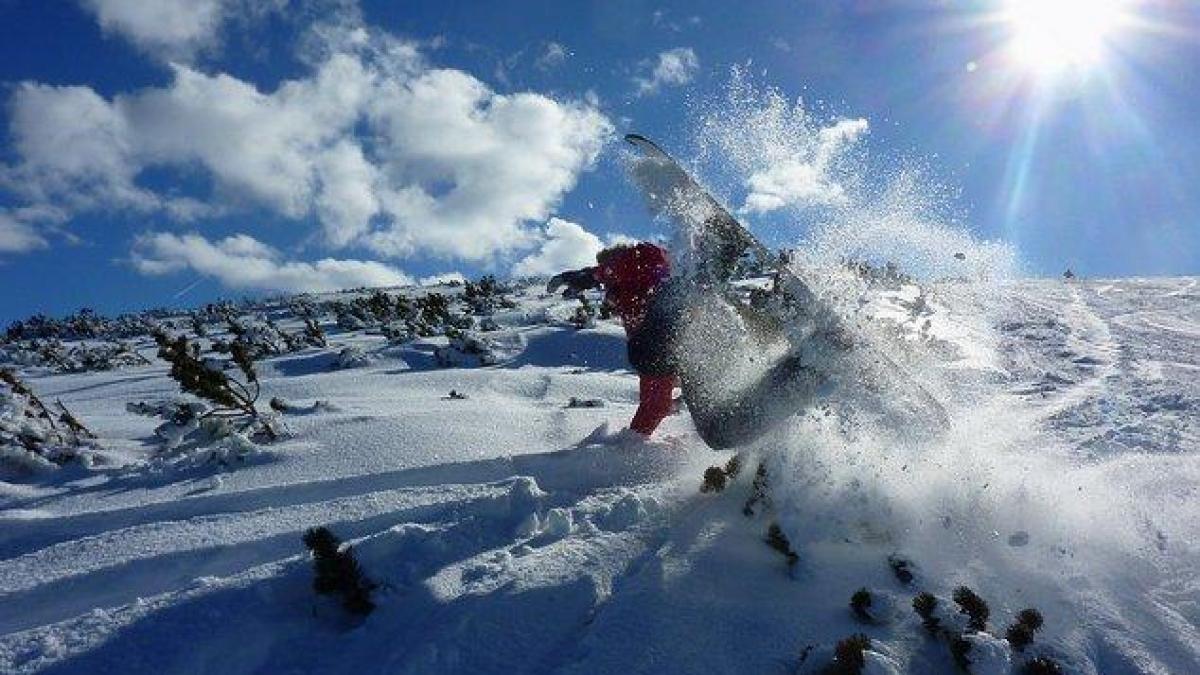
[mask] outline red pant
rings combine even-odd
[[[651,435],[663,419],[673,411],[673,389],[678,379],[673,375],[661,376],[640,375],[639,394],[640,404],[630,424],[630,428],[637,432],[647,436]]]

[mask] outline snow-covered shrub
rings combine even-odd
[[[789,541],[777,523],[772,523],[769,527],[764,541],[773,549],[784,555],[789,566],[795,565],[799,560],[799,556],[792,548]]]
[[[11,323],[2,336],[3,341],[12,342],[52,339],[59,340],[103,339],[108,340],[119,340],[147,334],[157,325],[156,317],[164,313],[156,309],[134,314],[122,315],[112,319],[100,315],[87,308],[59,320],[39,314]]]
[[[605,403],[602,399],[592,398],[583,399],[575,397],[570,397],[566,406],[568,409],[586,409],[601,408],[605,407]]]
[[[363,574],[350,546],[343,548],[337,537],[327,527],[317,527],[307,530],[303,537],[304,544],[312,553],[315,573],[313,587],[319,595],[339,595],[344,609],[353,614],[368,615],[375,607],[369,595],[376,585]]]
[[[729,480],[735,477],[740,472],[741,466],[741,461],[739,455],[734,455],[729,459],[724,467],[712,466],[705,470],[702,485],[700,490],[702,493],[715,492],[722,492],[726,487]]]
[[[1035,634],[1043,626],[1043,618],[1040,612],[1033,608],[1028,608],[1018,613],[1016,620],[1006,631],[1006,637],[1013,649],[1017,651],[1022,651],[1033,642]]]
[[[1034,634],[1042,626],[1042,616],[1037,610],[1027,609],[1018,613],[1016,623],[1007,630],[1008,639],[997,637],[986,630],[990,611],[986,602],[975,592],[965,586],[954,589],[953,599],[958,611],[951,610],[949,604],[925,591],[913,599],[913,610],[921,617],[923,626],[931,636],[944,640],[956,665],[964,671],[973,675],[1006,675],[1011,672],[1014,659],[1030,645]],[[1018,672],[1029,672],[1029,668],[1050,668],[1049,672],[1057,672],[1058,665],[1045,656],[1028,660]]]
[[[771,504],[771,500],[768,490],[768,473],[765,464],[760,463],[757,468],[755,477],[752,484],[752,492],[743,507],[743,514],[748,517],[755,515],[756,509],[761,508],[765,510],[769,509]]]
[[[256,320],[240,317],[227,319],[228,332],[233,336],[232,342],[222,345],[222,349],[232,350],[234,344],[241,345],[252,360],[298,351],[310,345],[309,341],[303,334],[294,334],[284,331],[271,319]],[[217,343],[213,344],[214,351],[218,351]]]
[[[900,669],[894,660],[879,652],[872,650],[871,640],[865,635],[855,634],[842,640],[832,647],[824,646],[818,648],[808,647],[801,653],[799,666],[796,670],[797,675],[899,675]]]
[[[477,282],[465,281],[462,300],[472,314],[486,316],[493,314],[499,308],[510,309],[516,307],[516,303],[504,295],[510,290],[497,281],[494,276],[488,275],[483,277]]]
[[[168,375],[179,384],[182,391],[207,401],[215,406],[199,415],[201,420],[215,417],[238,423],[241,431],[249,431],[252,436],[275,440],[279,437],[272,420],[258,411],[255,404],[262,390],[248,350],[242,343],[235,342],[231,346],[232,361],[241,372],[244,382],[228,376],[225,372],[211,368],[201,359],[199,348],[181,335],[172,339],[162,332],[153,335],[160,348],[158,356],[172,365]]]
[[[215,465],[229,467],[242,463],[260,452],[260,448],[249,438],[238,430],[230,419],[207,416],[211,409],[205,403],[197,401],[172,400],[153,402],[133,402],[125,404],[128,412],[160,418],[164,420],[153,432],[160,443],[158,458],[176,466]]]
[[[447,346],[436,348],[434,355],[437,362],[441,367],[471,367],[493,365],[499,361],[495,351],[495,344],[491,339],[484,336],[469,332],[456,333],[452,332]]]
[[[383,326],[381,329],[382,334],[391,344],[398,345],[404,344],[410,342],[419,336],[413,329],[412,322],[401,322],[397,321]]]
[[[872,605],[872,596],[869,590],[864,587],[856,591],[851,597],[850,606],[851,610],[857,619],[865,623],[872,623],[873,619],[870,613],[870,609]]]
[[[43,367],[62,373],[77,373],[112,370],[129,366],[148,365],[149,361],[126,342],[100,343],[81,343],[69,347],[57,339],[21,341],[0,347],[0,362],[6,362],[25,367]]]
[[[73,461],[89,462],[92,455],[90,451],[95,448],[95,436],[59,402],[57,412],[52,412],[30,388],[12,371],[0,369],[0,465],[27,472],[37,472],[55,468]]]
[[[367,326],[367,322],[364,318],[355,308],[344,303],[339,302],[335,304],[334,309],[336,320],[336,325],[343,330],[352,331],[361,330]]]
[[[711,466],[704,472],[700,493],[721,492],[726,488],[727,482],[727,475],[721,467]]]
[[[381,290],[376,290],[370,296],[365,299],[365,305],[374,317],[375,321],[381,323],[385,323],[392,320],[397,314],[398,307],[392,296]]]
[[[586,296],[580,296],[580,305],[576,307],[574,312],[568,322],[577,329],[593,328],[596,324],[596,318],[597,312],[594,304],[589,301]]]
[[[867,625],[881,625],[889,623],[893,618],[896,607],[895,598],[888,592],[874,592],[864,587],[855,592],[852,596],[850,602],[850,609],[856,620]]]
[[[311,346],[323,348],[328,346],[326,335],[320,325],[315,318],[309,317],[304,319],[304,337]]]
[[[354,345],[345,347],[339,351],[333,365],[334,369],[347,369],[363,367],[371,364],[371,358],[360,348]]]
[[[444,326],[450,323],[450,302],[448,297],[439,293],[430,293],[416,299],[414,303],[418,314],[417,319],[425,325],[432,327]]]
[[[963,613],[969,617],[967,627],[970,631],[983,631],[987,629],[987,622],[990,615],[990,610],[986,602],[970,588],[965,586],[960,586],[953,591],[953,599]]]

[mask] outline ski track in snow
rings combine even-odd
[[[620,328],[606,324],[594,330],[521,328],[523,351],[500,367],[432,370],[421,351],[383,352],[368,368],[328,372],[325,353],[290,355],[268,361],[264,390],[291,400],[328,399],[336,411],[285,417],[291,436],[245,466],[230,471],[149,463],[0,484],[0,672],[251,672],[788,673],[803,648],[867,630],[878,647],[913,673],[955,673],[944,647],[926,638],[884,561],[891,548],[881,542],[814,541],[791,570],[761,539],[768,521],[740,514],[753,472],[746,469],[723,495],[697,494],[703,469],[728,458],[702,447],[684,413],[668,419],[653,445],[583,442],[596,425],[624,426],[636,403],[636,380],[626,371]],[[1030,431],[1097,487],[1120,484],[1146,518],[1147,537],[1161,548],[1121,550],[1125,576],[1079,569],[1067,589],[1030,579],[1029,594],[1046,591],[1048,634],[1076,670],[1089,673],[1200,672],[1200,545],[1186,516],[1199,496],[1200,295],[1195,278],[1088,282],[1030,281],[1013,285],[1007,320],[1000,327],[998,387],[1040,427]],[[91,423],[123,459],[144,460],[155,421],[125,413],[124,404],[173,394],[160,366],[110,373],[32,378],[32,385]],[[311,591],[311,564],[299,541],[305,528],[324,524],[353,545],[366,574],[379,583],[376,612],[359,624]],[[899,611],[890,625],[863,629],[845,607],[851,593],[864,586],[895,596]],[[993,598],[993,623],[1002,625],[1024,599]],[[528,296],[520,311],[569,313],[570,307]],[[976,565],[960,574],[985,586],[1006,572]],[[377,348],[379,337],[342,333],[333,342]],[[565,409],[570,396],[603,399],[605,408]],[[450,388],[469,393],[466,401],[444,400]],[[921,579],[940,594],[950,580]]]

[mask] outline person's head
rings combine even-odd
[[[597,263],[602,266],[609,264],[618,254],[631,250],[635,246],[628,244],[616,244],[599,251],[596,255]]]

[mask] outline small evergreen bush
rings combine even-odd
[[[939,633],[941,629],[941,623],[935,614],[938,605],[938,601],[936,597],[930,593],[926,592],[922,592],[915,597],[912,603],[914,611],[921,617],[923,626],[931,635],[935,635]]]
[[[856,591],[852,596],[850,602],[850,607],[856,618],[865,623],[874,623],[874,618],[869,611],[872,604],[872,597],[870,591],[864,587]]]
[[[967,614],[969,618],[967,628],[972,631],[981,632],[987,630],[987,623],[990,613],[990,609],[985,601],[971,589],[965,586],[960,586],[953,591],[953,599],[963,613]]]
[[[699,492],[704,493],[718,493],[725,490],[727,483],[727,477],[726,473],[722,468],[715,466],[708,467],[703,476],[703,482]]]
[[[270,420],[257,410],[256,405],[261,389],[248,349],[237,341],[230,345],[230,352],[233,362],[242,374],[244,382],[228,376],[225,372],[211,368],[201,358],[198,346],[189,342],[183,335],[172,338],[161,332],[155,332],[154,337],[160,348],[159,356],[171,365],[169,376],[177,382],[183,392],[188,393],[214,404],[214,408],[203,413],[202,417],[243,419],[245,428],[254,427],[255,433],[269,440],[278,440],[278,434]]]
[[[756,471],[755,477],[752,484],[752,491],[751,495],[746,502],[743,508],[743,513],[747,518],[756,514],[756,507],[762,506],[765,509],[770,507],[770,497],[767,490],[768,486],[768,473],[765,464],[760,463]]]
[[[772,523],[768,529],[765,539],[766,543],[773,549],[779,552],[785,556],[789,566],[795,565],[799,560],[798,554],[792,549],[789,541],[777,523]]]
[[[78,459],[89,461],[83,450],[94,445],[95,435],[58,400],[58,412],[53,412],[15,372],[7,369],[0,369],[0,464],[12,465],[19,470],[39,470],[59,466]]]
[[[1043,617],[1037,609],[1029,608],[1018,613],[1016,620],[1006,631],[1006,637],[1015,651],[1022,651],[1033,642],[1035,634],[1043,626]]]
[[[313,555],[314,573],[313,589],[320,595],[340,595],[343,608],[352,614],[364,616],[372,612],[375,606],[369,595],[377,586],[365,577],[353,554],[352,547],[341,548],[341,543],[327,527],[316,527],[306,531],[303,537],[304,544]]]
[[[835,647],[833,663],[823,672],[827,675],[861,675],[866,664],[864,652],[871,647],[870,639],[865,634],[856,634],[839,641]]]

